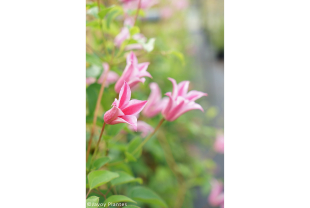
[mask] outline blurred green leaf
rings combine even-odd
[[[117,135],[125,126],[127,124],[122,123],[121,124],[111,125],[106,126],[106,135],[113,137]]]
[[[112,203],[125,202],[129,202],[136,203],[135,201],[130,198],[126,196],[120,195],[114,195],[109,197],[103,202],[106,203],[108,206],[108,203]]]
[[[87,198],[86,203],[86,208],[95,208],[95,207],[97,208],[98,206],[99,201],[99,197],[95,196],[90,196],[92,197]]]
[[[141,178],[135,178],[127,173],[123,172],[124,171],[120,171],[116,173],[120,174],[119,175],[119,177],[112,180],[111,183],[113,186],[122,184],[134,182],[138,182],[138,183],[142,184],[142,182],[143,182]]]
[[[93,115],[94,111],[96,107],[96,104],[99,93],[100,87],[100,85],[96,83],[94,83],[87,87],[86,91],[86,95],[89,113],[88,115]]]
[[[166,203],[163,201],[161,197],[156,194],[156,193],[149,189],[145,187],[139,186],[141,187],[135,187],[130,190],[129,193],[130,198],[131,198],[134,200],[151,204],[158,205],[164,207],[168,207]]]
[[[99,158],[96,160],[95,161],[93,165],[94,168],[97,169],[101,168],[101,167],[110,161],[110,158],[108,157],[101,157],[103,158]]]
[[[95,170],[97,171],[92,171],[92,172],[88,174],[88,178],[89,184],[90,189],[92,189],[102,185],[105,184],[113,179],[118,177],[119,175],[116,173],[105,170]]]
[[[139,27],[135,26],[134,26],[129,29],[131,37],[132,36],[136,34],[141,32],[140,31]]]
[[[113,6],[109,11],[107,15],[106,13],[107,18],[107,22],[106,24],[108,29],[110,28],[110,24],[113,19],[119,15],[123,13],[123,11],[122,7],[117,6]]]
[[[98,65],[96,66],[102,67],[102,62],[100,58],[94,54],[92,54],[86,53],[86,62],[87,62],[91,64]]]
[[[134,162],[138,160],[130,153],[126,151],[125,154],[127,161],[126,162],[130,161],[128,162]]]
[[[142,141],[140,137],[135,137],[135,138],[131,140],[127,147],[127,153],[131,153],[129,154],[131,155],[135,158],[139,158],[140,157],[142,153],[142,149],[140,149],[136,152],[133,155],[133,153],[137,147],[141,144]]]
[[[182,64],[183,66],[185,63],[184,55],[180,52],[176,50],[171,50],[166,53],[169,55],[171,55],[177,58]]]
[[[207,118],[211,119],[215,118],[218,114],[219,109],[215,106],[213,106],[209,108],[208,109],[206,113]]]

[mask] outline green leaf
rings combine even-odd
[[[87,62],[91,64],[98,65],[96,66],[102,67],[102,62],[100,58],[94,54],[90,54],[86,53],[86,62]]]
[[[101,168],[101,167],[110,161],[110,158],[108,157],[104,157],[100,158],[96,160],[95,161],[93,165],[94,168],[97,169]]]
[[[113,195],[109,197],[103,202],[108,206],[114,203],[123,202],[131,202],[136,203],[135,201],[128,197],[121,195]]]
[[[96,107],[96,104],[100,88],[100,85],[96,83],[94,83],[87,87],[86,91],[86,95],[88,107],[88,115],[93,115],[94,111]]]
[[[185,63],[184,55],[180,52],[176,50],[171,50],[166,54],[172,55],[178,59],[182,64],[183,66]]]
[[[133,154],[132,154],[134,151],[141,143],[142,142],[140,137],[135,137],[137,138],[132,139],[128,145],[127,150],[127,152],[135,158],[139,158],[141,156],[142,150],[143,149],[140,149],[136,152]]]
[[[113,19],[119,15],[123,13],[123,9],[122,8],[118,6],[115,6],[108,12],[107,17],[107,24],[106,24],[108,29],[110,28],[110,24]]]
[[[129,194],[130,198],[131,198],[134,200],[151,204],[158,205],[164,207],[168,207],[166,203],[161,199],[161,197],[156,194],[156,193],[149,189],[145,187],[141,187],[141,186],[139,187],[135,187],[130,190]]]
[[[88,174],[88,178],[89,184],[90,189],[92,189],[102,185],[105,184],[113,179],[118,177],[119,175],[119,174],[105,170],[95,170],[97,171],[92,171],[92,172]]]
[[[148,52],[151,52],[154,48],[155,40],[157,39],[153,38],[150,38],[152,39],[149,39],[147,43],[143,44],[143,48]]]
[[[124,124],[110,125],[106,126],[106,135],[111,136],[115,136],[124,128],[126,124],[122,123]]]
[[[141,32],[140,31],[139,27],[135,26],[133,27],[132,27],[129,29],[131,37],[132,36],[136,34]]]
[[[125,152],[126,160],[127,163],[128,161],[131,162],[136,162],[137,160],[131,153],[127,152]]]
[[[141,184],[143,183],[141,182],[143,182],[141,178],[135,178],[127,173],[122,171],[116,173],[120,174],[119,175],[119,177],[112,180],[111,183],[113,186],[132,182],[137,182]]]
[[[98,206],[99,201],[99,197],[95,196],[90,196],[92,197],[87,198],[86,203],[86,208],[95,208],[95,207],[97,208]]]
[[[108,13],[112,10],[114,10],[112,9],[116,6],[113,5],[112,6],[104,9],[99,12],[98,15],[102,20],[106,15]]]

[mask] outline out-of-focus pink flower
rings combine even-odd
[[[154,130],[153,127],[146,123],[147,122],[141,121],[137,121],[137,131],[140,132],[141,132],[141,136],[144,137],[145,137],[151,132]],[[132,126],[128,127],[132,130],[134,130],[134,128]]]
[[[219,153],[222,153],[223,155],[224,151],[224,136],[222,135],[221,135],[217,136],[217,137],[214,144],[214,150]]]
[[[139,33],[140,34],[136,34],[132,36],[132,39],[136,40],[140,43],[131,44],[126,46],[125,49],[126,50],[142,49],[143,49],[143,47],[142,43],[146,43],[147,40],[145,36],[144,35]]]
[[[114,40],[114,44],[118,47],[120,47],[125,40],[130,38],[130,33],[128,28],[127,27],[123,27],[120,33],[116,36]]]
[[[115,86],[115,90],[117,93],[121,91],[120,90],[125,80],[128,83],[131,88],[135,86],[140,82],[144,83],[145,81],[145,76],[148,77],[152,78],[152,77],[148,71],[147,73],[147,67],[148,69],[149,62],[141,63],[139,65],[137,58],[133,52],[131,51],[129,55],[127,57],[127,64],[125,68],[123,73],[117,82]]]
[[[86,85],[88,85],[92,84],[96,82],[96,78],[92,77],[87,77],[86,80]]]
[[[143,115],[147,117],[153,117],[159,113],[161,112],[168,102],[168,99],[170,99],[166,97],[162,99],[160,87],[155,83],[153,82],[152,84],[151,82],[149,86],[151,90],[151,93],[148,99],[148,103],[147,104],[142,112]]]
[[[130,16],[126,16],[124,20],[124,26],[127,27],[125,26],[129,27],[133,27],[134,25],[134,18]]]
[[[130,100],[131,96],[131,91],[129,85],[125,81],[120,91],[119,97],[118,101],[115,97],[115,101],[112,104],[113,108],[108,111],[104,114],[104,119],[105,123],[112,125],[118,124],[121,123],[126,123],[132,126],[135,131],[137,131],[137,118],[135,115],[139,113],[143,109],[147,102],[147,101],[134,100]]]
[[[105,85],[105,87],[107,87],[111,84],[115,83],[118,79],[119,78],[118,74],[112,71],[109,71],[107,77]],[[109,65],[107,63],[103,63],[103,66],[104,70],[102,74],[98,80],[97,83],[102,84],[102,83],[104,79],[104,77],[106,73],[109,68]]]
[[[220,206],[224,208],[224,192],[222,192],[223,188],[223,184],[220,182],[216,180],[213,180],[211,183],[212,189],[211,187],[211,192],[210,192],[208,200],[209,200],[209,204],[213,206]]]
[[[172,16],[173,12],[172,8],[167,6],[165,7],[164,7],[160,10],[160,14],[163,19],[168,19]]]
[[[178,10],[182,10],[188,7],[188,0],[173,0],[172,3],[173,7],[177,9]]]
[[[118,74],[112,71],[109,71],[107,75],[106,81],[105,83],[105,87],[107,87],[111,84],[115,83],[118,79],[119,78]],[[109,65],[107,63],[103,63],[103,72],[99,78],[97,82],[97,83],[102,84],[103,81],[106,73],[109,68]],[[92,84],[96,82],[96,78],[92,77],[88,77],[87,79],[86,77],[86,84],[88,85]]]
[[[193,101],[197,100],[203,96],[207,96],[207,94],[205,93],[193,90],[189,92],[188,91],[189,83],[191,82],[187,81],[183,81],[178,84],[177,84],[175,80],[171,78],[167,78],[172,82],[173,86],[173,91],[165,94],[169,97],[169,100],[166,106],[163,110],[162,113],[165,119],[169,121],[172,121],[176,119],[180,116],[188,111],[196,109],[203,111],[203,108],[198,104]]]
[[[128,10],[131,9],[136,9],[138,8],[139,0],[125,0],[121,1],[123,2],[124,9]],[[141,0],[140,8],[143,9],[148,9],[153,6],[159,2],[158,0]]]

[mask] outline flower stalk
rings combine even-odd
[[[166,119],[162,118],[155,129],[154,130],[148,137],[144,139],[142,143],[131,153],[134,154],[145,145],[150,138],[155,134],[165,120]]]

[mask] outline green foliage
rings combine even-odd
[[[103,158],[98,158],[98,159],[94,161],[93,167],[96,169],[99,169],[100,168],[110,161],[110,158],[108,157],[101,157]]]
[[[86,201],[86,208],[93,208],[98,207],[99,199],[99,197],[93,196],[89,197],[88,197]]]
[[[96,170],[98,171],[93,171],[88,175],[89,187],[91,189],[93,189],[107,183],[108,182],[115,178],[119,177],[119,174],[105,170]]]
[[[138,182],[138,183],[142,184],[142,182],[143,182],[141,178],[135,178],[127,173],[122,171],[116,173],[120,174],[119,175],[119,177],[112,180],[111,183],[113,186],[122,184],[134,182]]]
[[[110,203],[127,202],[137,203],[135,201],[128,197],[121,195],[114,195],[112,196],[111,196],[104,201],[104,203],[106,203],[108,205]]]
[[[168,207],[166,203],[161,199],[161,197],[156,194],[156,193],[149,189],[145,187],[135,187],[130,190],[129,195],[131,198],[137,201],[144,202],[150,204],[158,205],[164,207]]]

